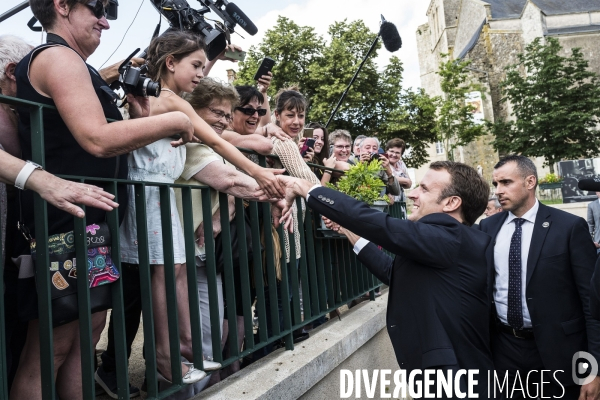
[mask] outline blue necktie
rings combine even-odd
[[[522,302],[521,294],[522,282],[521,241],[522,243],[522,225],[526,220],[521,218],[517,218],[512,221],[515,223],[515,230],[512,236],[509,253],[509,278],[508,303],[507,320],[510,327],[517,329],[521,329],[523,325]]]

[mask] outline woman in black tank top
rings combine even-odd
[[[192,139],[193,130],[189,118],[179,111],[149,118],[148,99],[128,97],[131,120],[123,121],[118,110],[101,87],[107,85],[93,68],[84,62],[98,48],[102,31],[110,28],[104,15],[97,19],[94,8],[81,0],[71,0],[59,3],[42,0],[30,0],[31,9],[47,32],[57,35],[49,37],[55,41],[36,48],[18,65],[16,73],[18,97],[57,107],[58,112],[44,111],[46,169],[51,173],[108,178],[127,178],[127,163],[124,156],[131,151],[163,138],[178,134],[187,142]],[[63,399],[82,399],[78,320],[53,329],[55,362],[56,388],[59,397]],[[11,399],[40,399],[41,393],[38,320],[31,321],[24,351],[11,392]],[[63,233],[73,229],[73,218],[58,209],[48,206],[49,234]],[[31,123],[28,110],[19,110],[19,131],[24,159],[31,159]],[[92,314],[93,339],[96,344],[105,325],[106,311]],[[87,223],[102,222],[106,216],[103,210],[87,208]],[[119,210],[122,216],[127,198],[123,187],[118,194]],[[23,195],[22,210],[32,210],[32,196]],[[32,213],[24,212],[24,221],[33,233],[34,219]],[[108,123],[107,118],[117,119],[114,123]]]

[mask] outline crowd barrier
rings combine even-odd
[[[281,277],[280,293],[274,290],[277,286],[276,258],[270,224],[260,224],[259,211],[265,216],[270,216],[270,204],[253,202],[245,206],[241,199],[235,199],[236,216],[247,216],[250,224],[236,217],[238,235],[243,239],[248,225],[253,239],[251,254],[244,240],[239,240],[239,265],[233,265],[227,196],[220,194],[223,247],[224,252],[223,289],[226,293],[228,312],[236,316],[234,268],[239,268],[245,335],[243,352],[237,348],[237,318],[229,318],[229,358],[222,359],[217,292],[217,279],[211,208],[203,207],[207,270],[214,360],[225,366],[283,339],[286,350],[294,350],[293,331],[370,292],[371,299],[380,283],[357,259],[348,241],[342,236],[322,235],[318,215],[306,207],[304,218],[300,199],[296,199],[300,229],[293,235],[299,235],[302,255],[296,268],[294,239],[290,237],[291,262],[287,264],[282,228],[279,228]],[[108,191],[116,195],[118,185],[128,185],[135,193],[138,232],[146,232],[145,187],[154,186],[159,188],[165,263],[166,287],[172,375],[176,378],[169,389],[159,392],[158,385],[154,328],[152,306],[151,276],[147,234],[138,237],[147,392],[147,399],[160,399],[182,389],[175,276],[169,188],[181,188],[183,204],[183,225],[186,252],[188,288],[194,360],[202,360],[202,338],[195,265],[195,233],[192,224],[192,191],[200,191],[203,204],[210,204],[210,190],[208,186],[194,186],[113,179],[100,179],[76,176],[61,177],[91,184],[108,183]],[[49,268],[38,268],[36,275],[38,295],[41,361],[40,366],[43,399],[55,399],[51,294],[51,279]],[[90,293],[87,279],[77,279],[82,368],[83,398],[95,398],[95,350],[93,346],[90,307]],[[119,399],[129,399],[129,394],[122,279],[111,284]],[[0,95],[0,103],[29,108],[32,122],[32,161],[44,166],[44,138],[43,113],[52,107]],[[39,244],[48,242],[47,203],[36,193],[34,208],[38,266],[49,266],[49,248]],[[0,307],[0,397],[8,399],[4,307]],[[87,265],[86,219],[74,218],[77,265]],[[107,221],[111,235],[112,255],[116,268],[121,272],[119,244],[118,210],[108,213]],[[403,204],[399,203],[389,207],[389,214],[401,219]],[[283,329],[280,329],[277,295],[286,300],[291,295],[292,301],[282,301]],[[0,287],[4,287],[4,264],[0,258]],[[258,332],[254,333],[253,318],[258,318]],[[260,165],[266,166],[266,158],[259,155]],[[268,316],[271,321],[271,333],[266,330]],[[258,239],[264,229],[264,246]]]

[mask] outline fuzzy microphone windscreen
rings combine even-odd
[[[390,22],[386,21],[381,24],[380,30],[380,34],[385,47],[389,52],[394,52],[400,49],[402,45],[402,41],[398,31],[395,25]]]

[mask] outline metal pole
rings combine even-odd
[[[339,101],[335,109],[331,115],[325,126],[327,128],[333,119],[335,115],[338,111],[350,88],[356,79],[362,68],[370,55],[374,49],[379,39],[380,34],[378,34],[365,57],[361,63],[358,69],[346,88]]]
[[[21,11],[29,7],[29,0],[26,0],[20,4],[0,15],[0,22],[2,22],[7,19],[11,17]]]

